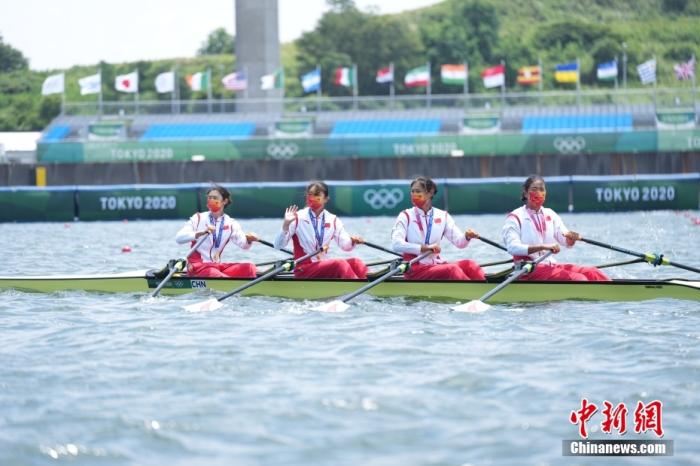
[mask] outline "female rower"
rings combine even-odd
[[[546,196],[546,189],[544,179],[538,175],[532,175],[526,179],[523,185],[522,198],[525,204],[509,213],[502,231],[502,237],[509,253],[513,255],[516,264],[523,261],[533,260],[549,251],[556,253],[560,252],[560,245],[572,247],[581,236],[577,233],[567,229],[559,216],[551,209],[543,207]],[[520,280],[600,281],[610,281],[609,277],[595,267],[585,267],[572,264],[558,264],[554,258],[550,256],[538,265],[531,273],[521,276]]]
[[[228,190],[215,184],[207,192],[207,212],[198,212],[193,215],[178,232],[176,236],[176,242],[181,244],[189,242],[193,245],[203,235],[210,234],[190,256],[188,262],[188,273],[193,276],[202,277],[223,277],[252,278],[256,277],[256,268],[254,264],[249,262],[233,263],[221,263],[221,254],[230,241],[245,250],[250,249],[252,242],[259,239],[255,233],[244,233],[238,222],[224,213],[224,209],[231,204],[231,196]]]
[[[433,253],[412,266],[404,275],[405,279],[420,280],[485,280],[484,271],[472,260],[463,260],[453,263],[448,263],[440,257],[440,242],[444,236],[456,246],[461,249],[466,247],[471,239],[479,237],[478,233],[470,229],[463,233],[446,211],[433,207],[432,201],[437,192],[437,187],[432,179],[420,176],[413,180],[410,186],[411,200],[414,207],[402,211],[398,216],[392,231],[392,249],[398,253],[403,254],[405,260],[409,260],[426,251],[432,251]]]
[[[338,258],[332,259],[325,258],[325,254],[332,239],[334,239],[342,250],[349,251],[357,244],[365,243],[361,237],[349,235],[344,228],[343,223],[333,214],[324,209],[329,199],[328,194],[328,186],[322,181],[313,181],[306,187],[306,201],[307,207],[299,210],[295,204],[286,209],[282,227],[274,242],[276,248],[280,249],[286,246],[291,238],[293,242],[294,256],[298,258],[314,252],[320,248],[325,248],[323,252],[297,265],[294,270],[295,278],[325,278],[362,279],[366,278],[367,266],[358,258],[342,259]]]

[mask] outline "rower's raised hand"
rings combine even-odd
[[[282,229],[286,232],[289,228],[290,223],[295,220],[298,209],[297,205],[290,205],[285,211]]]

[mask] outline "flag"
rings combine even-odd
[[[45,79],[42,85],[42,95],[47,95],[59,93],[63,93],[65,89],[65,76],[64,73],[62,73],[49,76]]]
[[[158,93],[162,93],[173,92],[175,88],[175,73],[172,71],[158,74],[155,80],[155,88]]]
[[[312,71],[302,76],[301,77],[301,84],[305,93],[320,91],[321,87],[321,77],[320,70],[321,69],[317,68]]]
[[[530,85],[537,84],[541,82],[541,70],[539,66],[523,66],[518,69],[517,84],[524,85]]]
[[[575,83],[579,82],[579,74],[578,63],[574,62],[573,63],[561,64],[557,64],[555,68],[555,81],[561,83]]]
[[[687,62],[674,65],[674,70],[676,74],[676,79],[681,80],[692,79],[695,74],[695,60],[696,59],[692,58]]]
[[[376,74],[376,83],[389,83],[394,81],[393,69],[390,65],[389,67],[384,67],[378,70]]]
[[[506,85],[505,84],[505,66],[501,64],[501,65],[494,66],[483,70],[481,74],[483,79],[484,87],[488,88],[492,88]]]
[[[638,73],[640,77],[642,84],[648,84],[656,82],[656,59],[651,59],[637,66]]]
[[[414,68],[408,71],[404,79],[404,84],[408,87],[427,87],[430,82],[430,75],[427,64],[420,67]]]
[[[268,90],[279,89],[283,88],[284,84],[284,72],[282,68],[275,70],[272,74],[265,75],[260,78],[261,90]]]
[[[192,91],[194,92],[207,90],[209,87],[209,71],[205,72],[198,72],[194,74],[186,76],[186,80]]]
[[[468,70],[466,65],[454,64],[446,64],[441,66],[441,82],[445,84],[463,85],[467,78],[468,74]]]
[[[222,83],[225,89],[235,91],[239,91],[247,89],[247,77],[244,71],[239,71],[227,75],[222,78]]]
[[[124,75],[120,75],[115,78],[115,88],[117,91],[129,93],[138,93],[138,71],[136,71]]]
[[[333,83],[338,86],[352,87],[355,83],[355,79],[353,69],[348,67],[337,67],[334,72],[334,79]]]
[[[618,69],[617,60],[612,61],[608,62],[598,65],[597,70],[597,80],[613,80],[617,78],[618,74]]]
[[[96,74],[92,75],[79,79],[80,93],[81,95],[85,95],[97,93],[101,93],[101,72]]]

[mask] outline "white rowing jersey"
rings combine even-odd
[[[340,248],[345,251],[351,251],[354,247],[350,236],[346,231],[342,222],[337,216],[324,209],[318,217],[307,207],[297,212],[295,218],[290,224],[287,233],[281,228],[274,241],[275,248],[280,249],[285,247],[291,239],[293,243],[295,259],[314,252],[320,247],[328,245],[334,239]],[[325,254],[323,252],[311,258],[313,262],[321,260]]]
[[[537,213],[523,205],[508,214],[502,230],[502,238],[509,254],[513,255],[516,261],[529,260],[534,260],[548,252],[545,250],[528,255],[528,247],[556,243],[567,247],[565,235],[569,231],[559,216],[551,209],[542,207]],[[557,263],[552,255],[543,261],[549,263]]]
[[[199,245],[196,251],[191,255],[191,260],[196,261],[199,259],[203,262],[213,262],[217,263],[221,262],[221,256],[225,247],[231,242],[242,249],[246,250],[251,248],[251,243],[248,242],[244,233],[239,223],[226,214],[217,219],[211,216],[209,212],[203,212],[199,213],[195,213],[176,234],[176,242],[182,244],[190,242],[194,247],[195,241],[195,233],[207,230],[208,225],[214,225],[214,232],[209,234],[207,238]]]
[[[464,233],[455,223],[451,215],[446,211],[433,207],[427,213],[420,209],[415,207],[402,211],[398,216],[392,230],[392,249],[397,253],[415,256],[420,255],[421,245],[440,243],[443,237],[460,249],[464,248],[470,243]],[[428,265],[446,263],[439,254],[431,254],[419,262]]]

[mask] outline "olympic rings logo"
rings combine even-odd
[[[554,147],[559,153],[564,154],[579,154],[586,146],[586,142],[584,138],[580,136],[575,137],[556,137],[553,142]]]
[[[402,190],[398,188],[386,189],[388,188],[381,188],[377,190],[373,189],[368,189],[364,192],[363,197],[364,201],[374,210],[385,209],[390,209],[395,207],[404,200],[404,194]]]
[[[296,143],[288,142],[272,142],[267,145],[266,151],[268,155],[274,159],[279,160],[287,160],[292,158],[299,153],[299,147]]]

